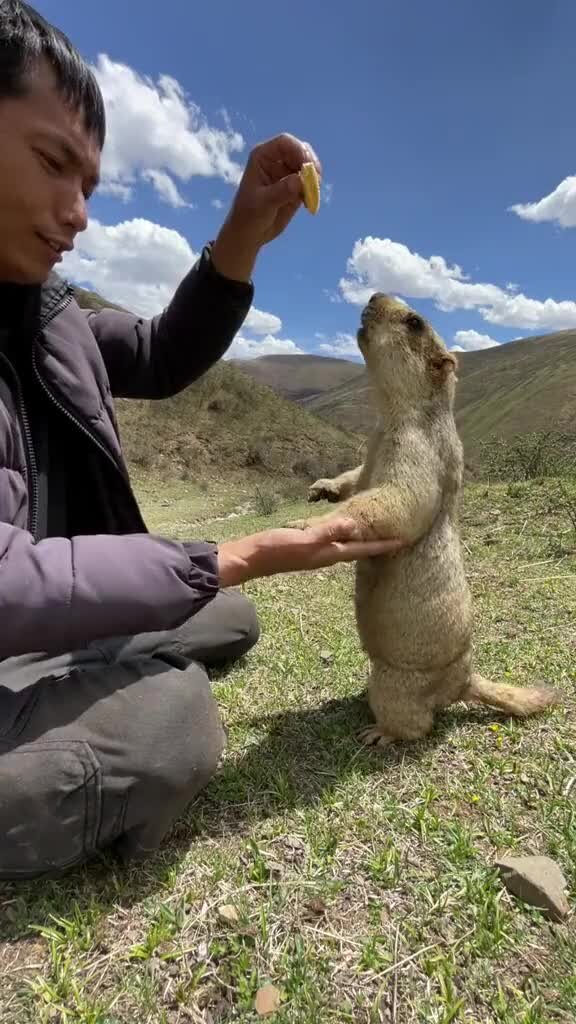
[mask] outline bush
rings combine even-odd
[[[535,480],[551,477],[573,476],[575,472],[576,458],[576,436],[551,432],[534,432],[509,438],[493,437],[481,443],[480,447],[479,466],[480,476],[485,479],[503,480],[508,482]]]
[[[274,492],[270,490],[265,490],[257,488],[253,501],[254,508],[257,514],[265,516],[271,515],[278,509],[279,505],[278,495]]]

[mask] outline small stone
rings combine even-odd
[[[282,837],[281,842],[284,852],[285,859],[292,862],[300,861],[304,859],[306,851],[305,843],[297,836],[289,836]]]
[[[227,923],[236,924],[239,920],[239,916],[236,908],[232,905],[223,905],[218,908],[218,914],[221,919]]]
[[[329,650],[325,649],[321,650],[319,656],[321,661],[325,664],[331,664],[333,660],[333,653]]]
[[[285,870],[285,866],[279,862],[274,860],[266,860],[266,866],[269,872],[271,878],[280,879],[284,874]]]
[[[255,1002],[255,1007],[256,1011],[259,1016],[266,1016],[276,1012],[280,1008],[281,1000],[281,995],[279,990],[272,984],[267,984],[258,990]]]
[[[562,872],[556,862],[545,856],[501,857],[495,865],[500,872],[504,885],[514,895],[540,910],[555,921],[561,921],[568,915],[570,908],[564,891],[567,884]]]
[[[325,915],[327,910],[325,902],[320,897],[313,897],[305,903],[305,908],[312,917],[321,917]]]

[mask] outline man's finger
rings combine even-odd
[[[330,542],[360,540],[360,528],[354,519],[343,516],[309,527],[309,533],[316,542]]]
[[[396,553],[405,546],[405,542],[398,538],[381,541],[352,541],[345,543],[335,542],[333,546],[338,550],[342,557],[342,560],[358,560],[365,558]]]
[[[293,173],[282,178],[273,184],[264,186],[263,191],[266,203],[271,207],[279,208],[291,204],[298,205],[302,198],[302,188],[300,179],[298,173]]]

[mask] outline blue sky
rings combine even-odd
[[[233,193],[234,181],[252,145],[284,129],[312,142],[323,163],[327,187],[320,212],[315,218],[302,210],[284,236],[263,251],[255,275],[255,311],[235,344],[234,355],[299,350],[354,355],[353,336],[364,297],[377,288],[403,297],[430,318],[450,346],[473,348],[575,325],[574,244],[576,237],[576,143],[571,114],[576,88],[576,4],[571,0],[523,0],[387,4],[380,2],[280,5],[263,2],[196,4],[165,0],[161,5],[130,0],[101,0],[96,4],[62,4],[61,0],[36,0],[41,12],[63,28],[97,69],[110,111],[110,140],[105,153],[105,191],[91,202],[92,224],[65,268],[70,275],[93,283],[103,294],[147,313],[160,308],[204,241],[215,235]]]

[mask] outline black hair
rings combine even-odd
[[[28,77],[43,60],[48,64],[54,75],[58,92],[69,105],[83,114],[85,127],[89,134],[96,137],[101,150],[104,144],[106,131],[106,121],[103,97],[93,72],[65,34],[49,23],[33,8],[21,0],[0,0],[0,100],[25,95],[28,85]]]

